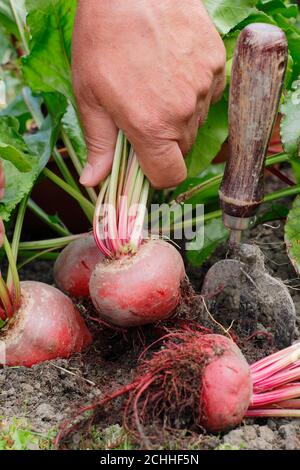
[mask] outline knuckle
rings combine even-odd
[[[181,98],[173,110],[173,116],[177,118],[180,122],[186,122],[190,121],[195,113],[196,108],[197,104],[197,98],[196,94],[186,94],[181,97]]]
[[[156,112],[148,111],[134,107],[136,108],[126,110],[128,126],[130,127],[129,133],[139,138],[144,138],[153,136],[159,130],[161,126],[161,120]]]
[[[152,186],[156,189],[162,189],[171,188],[176,186],[181,183],[185,180],[187,176],[187,172],[186,167],[184,163],[174,159],[172,154],[164,157],[161,155],[157,163],[157,167],[161,171],[156,171],[152,174],[150,179]]]
[[[175,176],[166,178],[160,177],[153,177],[151,180],[151,185],[153,188],[158,190],[165,189],[173,188],[177,186],[181,183],[186,179],[186,174],[182,173],[183,174],[178,174]]]
[[[202,73],[199,83],[198,95],[198,99],[204,99],[208,96],[211,91],[213,84],[213,74],[212,74],[210,69],[206,69],[205,73]]]
[[[214,75],[220,75],[224,72],[226,64],[226,50],[224,45],[222,41],[221,42],[220,47],[216,48],[213,55],[212,54],[212,59],[211,64]]]

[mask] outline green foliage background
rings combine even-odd
[[[5,197],[0,204],[0,216],[7,221],[22,198],[30,192],[36,180],[47,163],[62,132],[68,137],[82,165],[86,158],[86,150],[82,132],[77,116],[71,81],[71,48],[72,32],[77,0],[0,0],[0,78],[6,89],[7,106],[0,112],[0,155],[3,160],[7,179],[7,189]],[[230,84],[231,66],[235,45],[240,31],[249,23],[262,22],[278,25],[286,34],[289,46],[289,62],[282,102],[282,111],[284,118],[282,124],[282,135],[285,151],[289,154],[296,178],[300,182],[299,151],[300,127],[300,107],[298,79],[300,72],[300,48],[299,9],[295,1],[279,0],[204,0],[205,6],[222,37],[227,51],[227,83]],[[205,124],[199,132],[195,145],[187,158],[188,180],[176,189],[171,198],[223,171],[223,165],[212,166],[211,162],[218,153],[228,136],[227,110],[228,106],[228,86],[221,101],[212,106]],[[227,233],[218,217],[207,223],[204,249],[200,252],[189,252],[189,258],[192,263],[199,265],[212,253],[217,245],[226,239]],[[202,192],[193,198],[193,203],[206,203],[210,211],[218,209],[217,187],[209,192]],[[34,135],[27,132],[26,123],[33,117],[38,126],[38,130]],[[41,112],[41,104],[49,110],[46,118]],[[21,60],[18,47],[26,54]]]

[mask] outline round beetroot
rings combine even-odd
[[[0,363],[9,366],[29,366],[44,361],[57,358],[66,358],[88,346],[93,339],[82,318],[70,299],[56,288],[40,282],[32,281],[21,281],[22,304],[8,327],[0,333],[1,352]]]
[[[125,414],[125,421],[143,438],[143,430],[152,423],[164,423],[168,428],[181,427],[196,429],[204,428],[208,431],[216,433],[225,431],[239,424],[243,419],[250,404],[253,392],[253,388],[250,367],[236,344],[229,338],[216,334],[204,334],[197,330],[188,329],[168,334],[162,348],[149,359],[144,361],[138,369],[128,401]]]
[[[54,266],[54,277],[56,285],[62,290],[74,297],[89,297],[89,283],[92,272],[97,263],[101,263],[104,259],[103,255],[97,247],[92,234],[87,234],[87,236],[71,242],[59,255]]]
[[[201,406],[201,424],[208,430],[212,432],[219,432],[236,426],[242,421],[249,406],[252,395],[252,382],[250,368],[244,356],[236,344],[227,337],[219,335],[208,335],[204,337],[209,344],[203,346],[207,349],[208,359],[208,363],[204,369],[202,383],[202,390],[200,398]]]
[[[204,333],[202,328],[193,323],[192,329],[186,326],[181,330],[170,332],[162,339],[161,349],[153,353],[149,359],[144,359],[137,369],[133,382],[128,384],[95,402],[80,409],[74,418],[65,423],[55,441],[57,446],[74,430],[74,419],[86,412],[107,407],[108,403],[124,395],[128,396],[127,402],[124,408],[124,422],[127,429],[131,430],[134,436],[138,436],[140,444],[148,449],[155,445],[160,444],[164,429],[169,430],[176,428],[191,429],[195,431],[205,430],[216,433],[226,431],[239,424],[245,416],[253,395],[253,388],[251,370],[237,345],[230,339],[221,335]]]
[[[180,290],[180,285],[185,276],[185,271],[183,261],[178,251],[170,244],[162,240],[151,240],[143,242],[136,254],[124,257],[120,259],[98,263],[92,274],[89,286],[91,299],[100,316],[113,324],[126,327],[147,324],[168,318],[179,304],[181,295]]]

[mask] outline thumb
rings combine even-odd
[[[150,144],[136,143],[134,146],[139,162],[144,173],[148,178],[154,188],[161,189],[170,188],[176,186],[186,179],[187,172],[182,153],[178,144],[176,141],[163,141],[158,144]]]
[[[88,151],[87,161],[80,178],[80,183],[87,187],[92,187],[104,180],[111,170],[117,136],[117,128],[109,114],[101,107],[90,107],[89,105],[79,105]]]

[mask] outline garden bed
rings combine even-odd
[[[145,343],[150,342],[156,333],[150,325],[137,333],[124,334],[102,326],[90,318],[96,314],[89,303],[85,302],[78,305],[93,332],[95,340],[91,348],[82,355],[77,355],[68,360],[55,360],[29,368],[6,368],[0,371],[0,414],[7,423],[16,418],[25,418],[28,427],[41,435],[48,435],[49,431],[54,431],[82,405],[87,404],[130,381],[137,362],[137,358]],[[161,448],[204,449],[227,448],[256,449],[300,449],[300,422],[296,420],[271,419],[259,420],[246,419],[240,427],[224,435],[218,436],[188,433],[184,431],[166,432],[159,437]],[[300,306],[300,293],[299,284],[287,255],[283,241],[283,222],[277,221],[268,226],[262,226],[253,229],[248,235],[249,240],[259,245],[266,258],[266,264],[271,273],[282,280],[289,286],[297,311]],[[68,445],[75,448],[125,448],[129,445],[135,448],[136,444],[130,440],[122,430],[121,409],[124,402],[121,400],[116,402],[107,410],[100,411],[91,429],[85,428],[74,433]],[[259,335],[248,341],[243,341],[242,349],[250,363],[268,354],[274,347],[268,336]],[[30,279],[53,283],[51,262],[37,261],[22,270],[21,278]],[[200,269],[189,269],[188,273],[194,288],[198,293],[205,272],[213,262],[225,257],[227,248],[225,244],[219,248],[214,256]],[[200,298],[190,302],[186,300],[185,311],[193,318],[198,315],[196,305],[201,303]],[[294,339],[299,338],[299,319]]]

